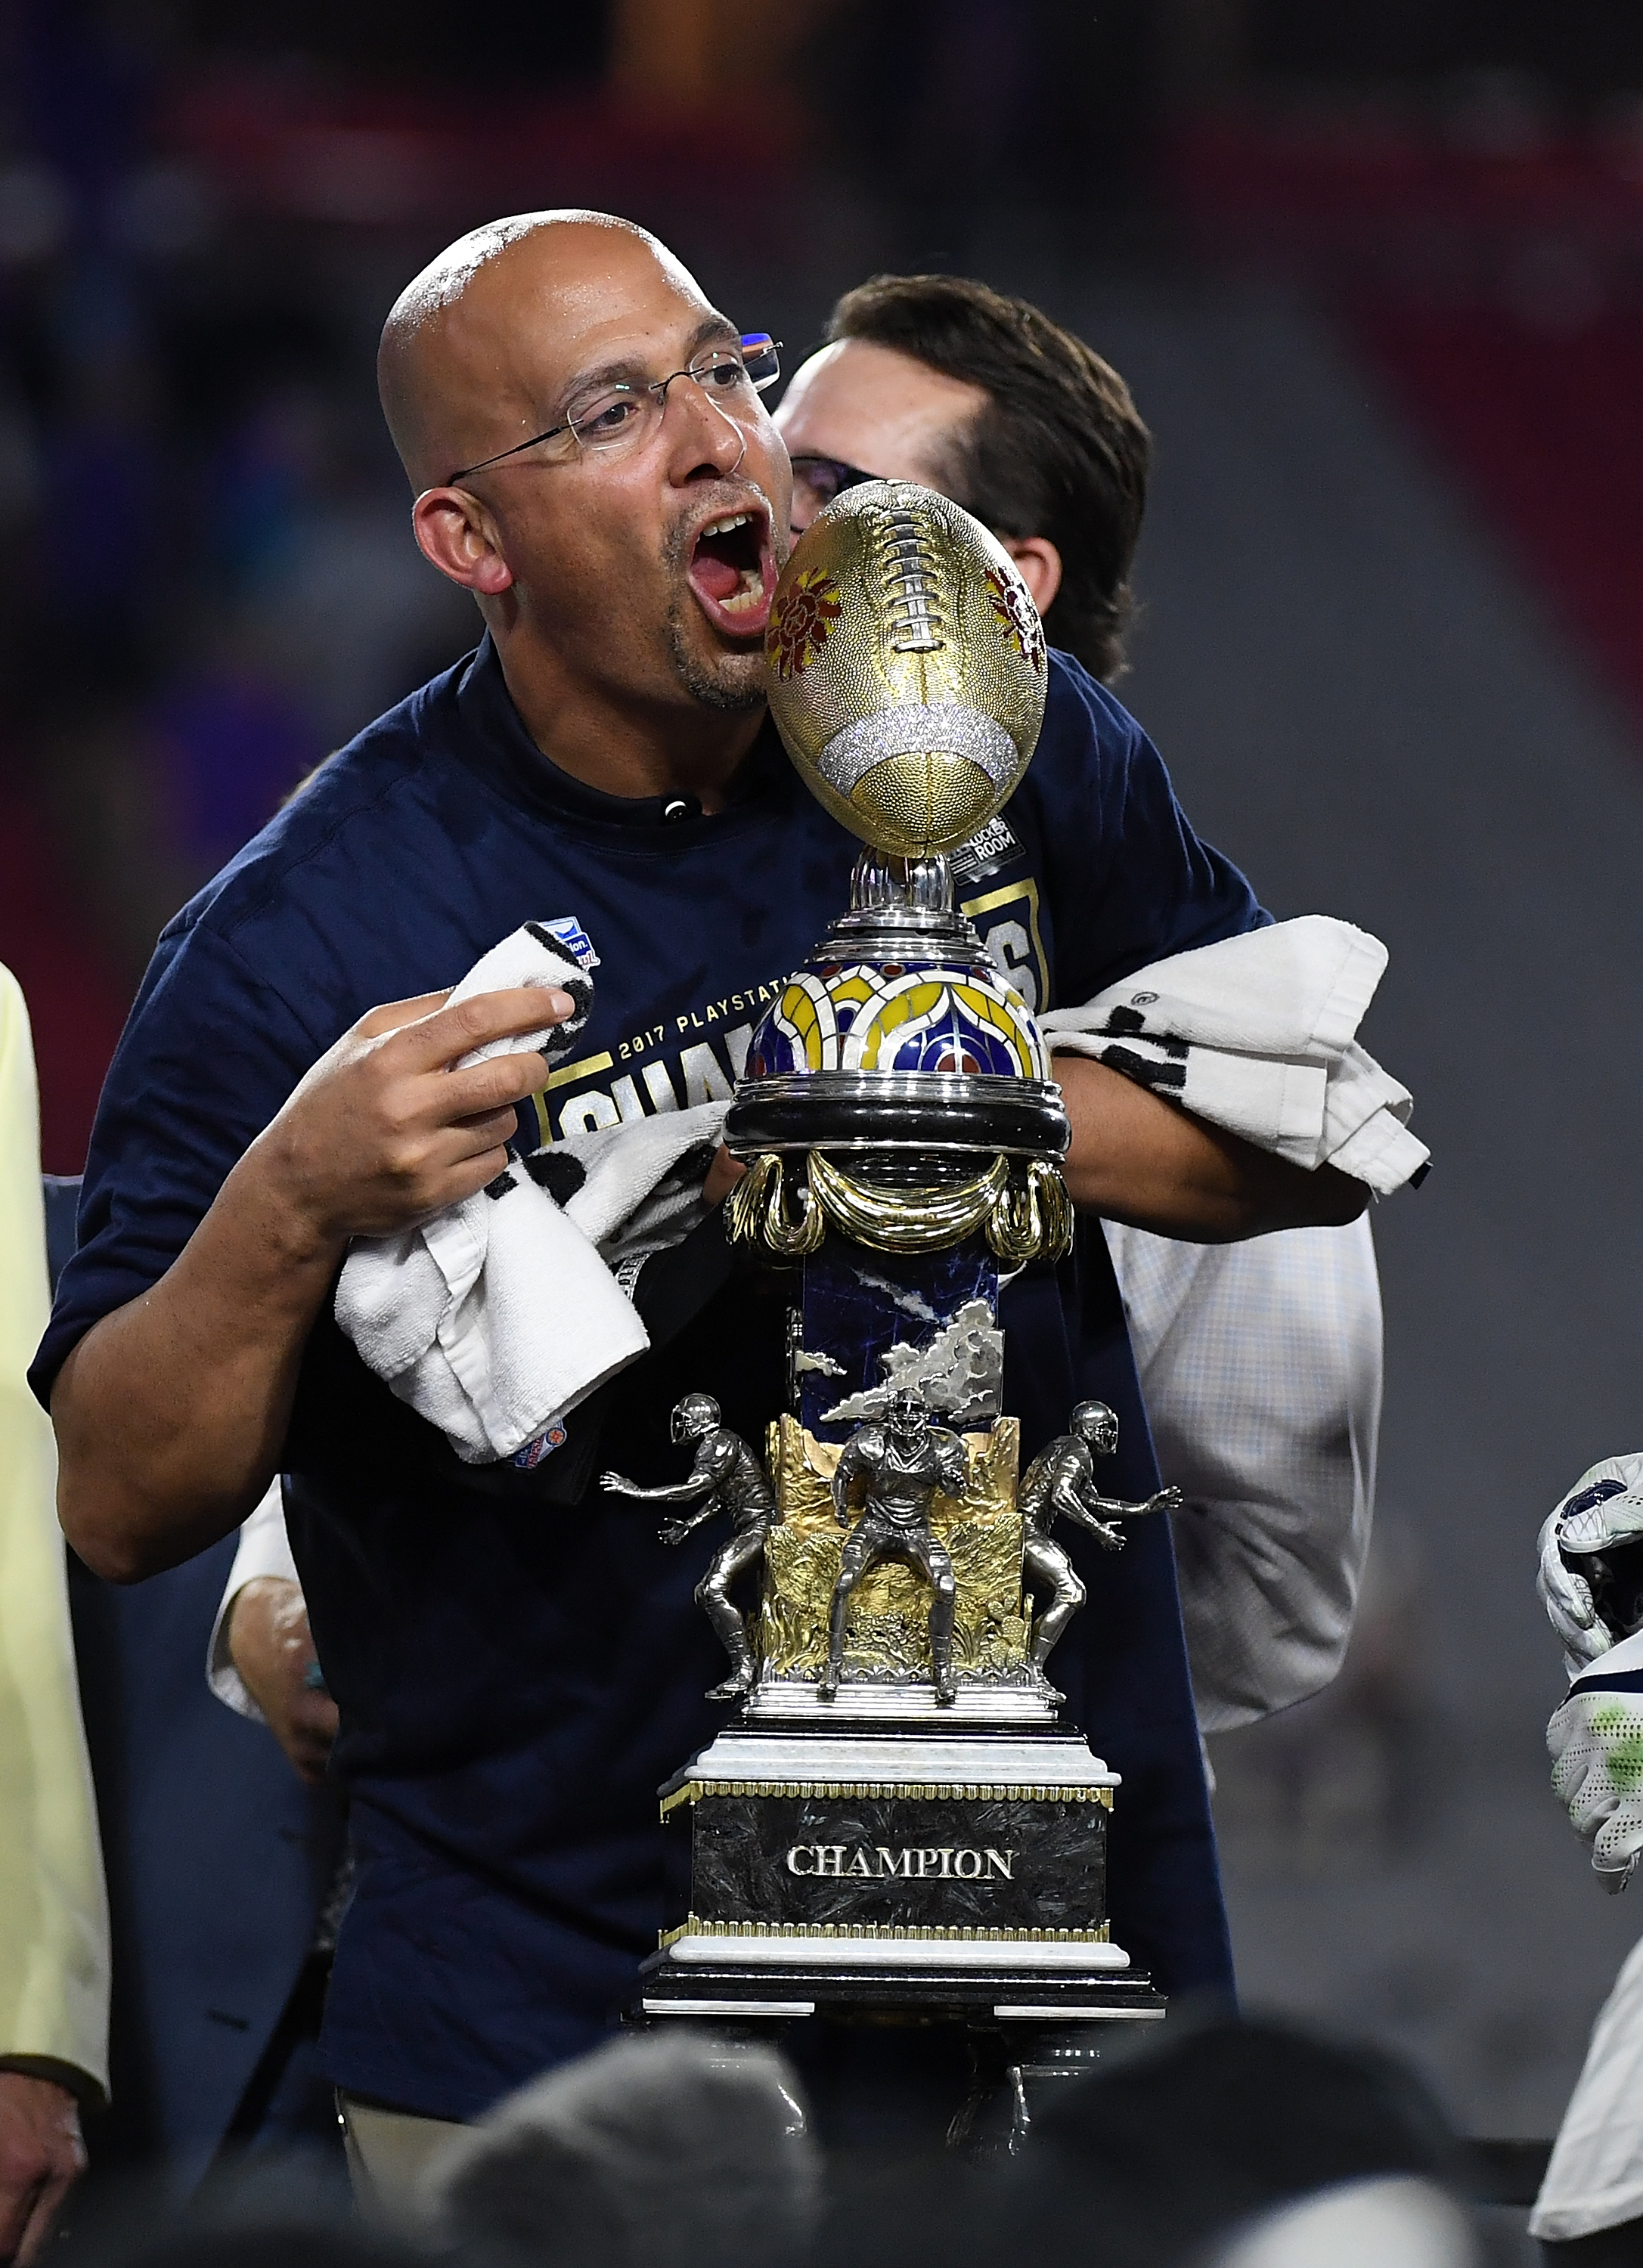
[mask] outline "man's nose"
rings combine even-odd
[[[700,467],[723,476],[734,470],[747,452],[748,435],[734,418],[713,401],[703,386],[687,372],[671,384],[667,399],[667,420],[674,428],[674,468],[675,477],[688,477]]]

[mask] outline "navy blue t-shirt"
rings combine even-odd
[[[679,1392],[704,1388],[752,1440],[782,1403],[782,1301],[750,1268],[683,1305],[648,1355],[570,1421],[570,1440],[533,1471],[471,1468],[366,1371],[326,1309],[309,1336],[284,1462],[289,1523],[320,1659],[342,1718],[332,1769],[349,1792],[360,1873],[333,1970],[323,2053],[339,2086],[424,2114],[463,2119],[608,2029],[656,1940],[664,1894],[656,1790],[725,1720],[703,1697],[724,1660],[690,1594],[718,1540],[711,1528],[670,1550],[649,1513],[596,1490],[601,1462],[647,1483],[680,1476],[666,1414]],[[111,1069],[91,1142],[78,1237],[33,1376],[41,1398],[78,1336],[165,1273],[241,1155],[317,1058],[370,1007],[456,983],[482,953],[526,920],[576,916],[600,953],[594,1012],[577,1054],[521,1116],[530,1141],[728,1094],[764,1007],[846,900],[856,844],[803,789],[767,723],[722,814],[704,818],[687,799],[614,799],[560,773],[528,738],[489,640],[354,740],[165,931]],[[1237,870],[1194,837],[1156,752],[1128,714],[1071,660],[1056,654],[1036,758],[1005,814],[961,855],[959,899],[1035,1007],[1083,1000],[1148,961],[1241,932],[1265,920]],[[1122,1778],[1111,1840],[1113,1935],[1168,1990],[1230,1985],[1230,1960],[1166,1524],[1144,1522],[1120,1557],[1066,1537],[1091,1595],[1054,1663],[1076,1720]],[[1158,1482],[1114,1278],[1097,1223],[1085,1220],[1068,1262],[1027,1270],[1006,1292],[1006,1393],[1030,1457],[1086,1394],[1113,1404],[1123,1431],[1110,1485],[1134,1498]]]

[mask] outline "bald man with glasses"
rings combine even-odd
[[[79,1241],[32,1377],[56,1422],[63,1526],[99,1573],[135,1581],[227,1534],[281,1473],[291,1541],[339,1727],[331,1770],[349,1793],[357,1885],[337,1947],[321,2047],[360,2157],[390,2184],[452,2123],[601,2036],[630,1998],[664,1909],[656,1789],[722,1722],[716,1638],[691,1601],[711,1539],[672,1550],[595,1478],[612,1449],[641,1487],[675,1477],[667,1415],[683,1393],[712,1395],[729,1428],[754,1440],[785,1401],[785,1292],[762,1277],[736,1280],[715,1218],[668,1256],[673,1289],[646,1352],[526,1457],[474,1466],[365,1368],[331,1312],[350,1238],[395,1233],[487,1188],[522,1151],[729,1093],[764,1005],[844,902],[857,846],[797,782],[767,718],[762,643],[789,526],[789,460],[763,403],[776,344],[726,320],[653,237],[607,215],[525,215],[465,237],[406,289],[387,321],[378,374],[424,554],[476,600],[485,632],[475,652],[360,733],[165,931],[105,1090],[86,1174]],[[1238,932],[1264,919],[1241,874],[1192,836],[1146,736],[1073,666],[1054,663],[1040,754],[1011,812],[1037,858],[1042,926],[1071,999],[1155,957]],[[1114,1848],[1115,1928],[1170,1988],[1229,1984],[1226,1933],[1166,1539],[1161,1558],[1131,1550],[1063,1683],[1134,1790]],[[1216,1237],[1356,1212],[1366,1192],[1246,1150],[1094,1062],[1069,1071],[1072,1195],[1087,1209]],[[1028,1274],[1010,1292],[1028,1452],[1052,1436],[1081,1390],[1112,1403],[1139,1449],[1115,1485],[1138,1498],[1157,1486],[1109,1266],[1092,1226],[1085,1281]],[[565,1063],[518,1049],[456,1070],[472,1049],[542,1029],[544,993],[502,990],[446,1006],[446,993],[484,951],[527,921],[575,917],[600,956],[593,1016]],[[721,1196],[732,1172],[720,1154],[704,1192]]]

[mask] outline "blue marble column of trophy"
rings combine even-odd
[[[801,1497],[794,1469],[814,1476],[864,1425],[876,1431],[854,1449],[841,1494],[873,1521],[844,1550],[844,1653],[834,1600],[829,1660],[816,1665],[815,1554],[772,1538],[755,1714],[803,1699],[792,1688],[811,1684],[838,1714],[870,1705],[873,1688],[928,1686],[938,1707],[975,1703],[981,1690],[1029,1685],[1014,1504],[1014,1440],[998,1438],[1004,1349],[997,1315],[999,1270],[1064,1251],[1071,1219],[1058,1166],[1070,1133],[1035,1020],[954,907],[947,851],[989,821],[1020,779],[1042,724],[1048,659],[1033,603],[1001,548],[959,509],[922,490],[887,482],[838,500],[798,546],[777,594],[770,637],[771,711],[806,784],[866,843],[853,879],[852,902],[793,974],[754,1037],[726,1138],[751,1169],[728,1211],[733,1234],[803,1267],[791,1324],[792,1418],[776,1446],[777,1500]],[[873,1461],[897,1472],[913,1453],[910,1437],[880,1445],[877,1433],[912,1393],[932,1429],[967,1440],[991,1484],[960,1491],[972,1529],[986,1510],[998,1532],[964,1564],[939,1539],[955,1583],[952,1645],[940,1613],[921,1658],[910,1640],[910,1589],[947,1583],[885,1498]],[[940,1526],[939,1491],[925,1525]]]
[[[1041,1039],[1024,1005],[989,961],[970,924],[953,912],[945,859],[935,854],[895,868],[870,849],[858,865],[853,905],[792,976],[756,1034],[726,1133],[751,1169],[731,1206],[732,1232],[799,1272],[790,1314],[789,1416],[777,1427],[772,1462],[785,1529],[770,1539],[755,1717],[826,1701],[836,1716],[881,1710],[891,1696],[966,1712],[1033,1687],[1020,1592],[1014,1427],[1000,1425],[1004,1342],[997,1314],[1000,1270],[1062,1250],[1069,1216],[1057,1165],[1068,1133]],[[943,1440],[965,1442],[975,1474],[908,1508],[917,1534],[903,1533],[869,1469],[875,1454],[910,1486],[912,1395],[927,1425],[926,1467]],[[819,1505],[814,1484],[837,1469],[830,1455],[853,1443],[854,1481]],[[920,1644],[918,1596],[952,1583],[952,1631],[942,1599],[926,1600]],[[879,1525],[832,1532],[856,1501]]]

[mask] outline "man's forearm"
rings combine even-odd
[[[69,1355],[54,1388],[51,1410],[59,1445],[59,1516],[70,1544],[94,1571],[115,1581],[135,1580],[185,1559],[229,1532],[250,1513],[273,1476],[287,1429],[303,1347],[347,1242],[317,1233],[270,1197],[255,1147],[234,1169],[182,1253],[151,1290],[99,1321]]]
[[[1367,1188],[1328,1166],[1308,1172],[1188,1115],[1131,1079],[1090,1058],[1063,1052],[1053,1060],[1074,1133],[1065,1171],[1074,1205],[1155,1233],[1202,1242],[1230,1241],[1294,1226],[1342,1225],[1359,1216],[1369,1200]]]
[[[114,1580],[135,1580],[192,1556],[247,1517],[273,1477],[288,1427],[303,1346],[352,1236],[391,1235],[476,1196],[506,1165],[520,1101],[542,1087],[548,1066],[536,1049],[488,1049],[567,1019],[575,1007],[570,994],[528,984],[447,1003],[443,992],[381,1005],[360,1020],[307,1071],[282,1109],[236,1164],[188,1243],[151,1289],[95,1324],[62,1366],[51,1400],[60,1452],[59,1516],[70,1542],[94,1569]]]

